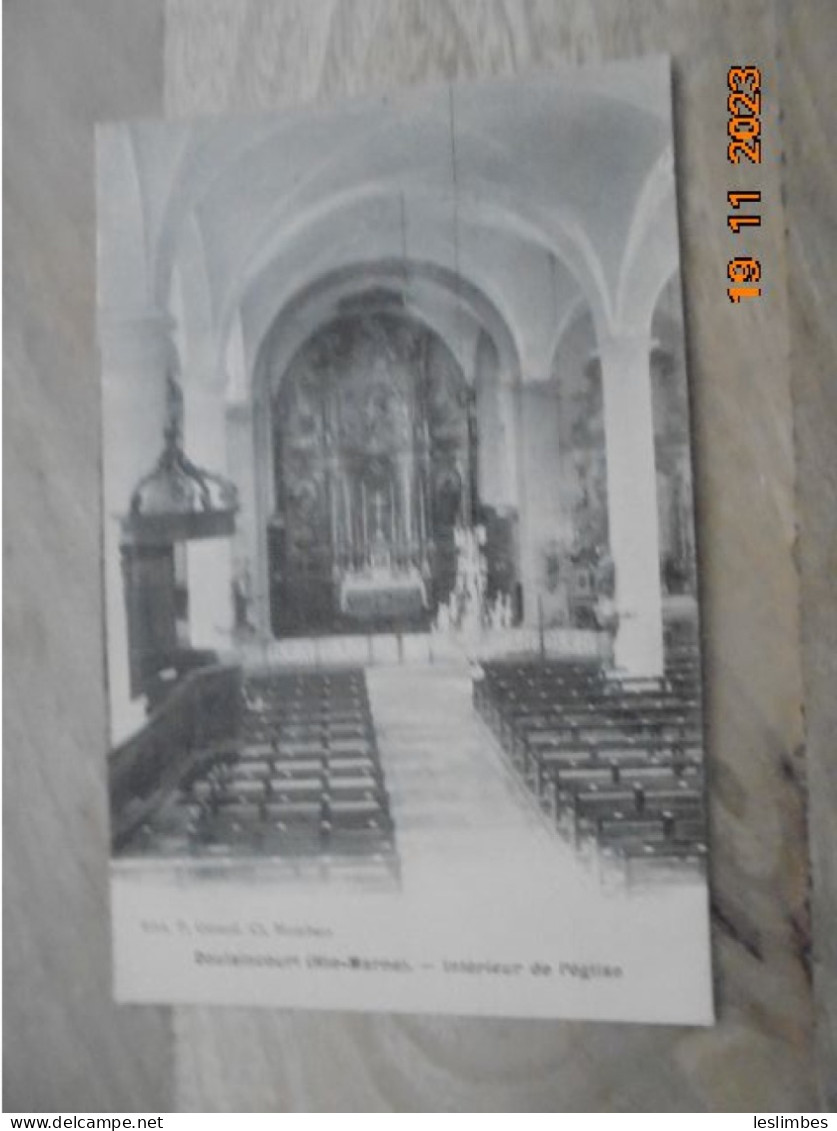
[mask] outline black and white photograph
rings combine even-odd
[[[116,997],[124,1001],[187,1002],[712,1024],[706,778],[692,460],[669,59],[656,57],[502,80],[432,86],[270,115],[108,123],[97,128],[98,305],[104,429],[103,488],[112,906]]]

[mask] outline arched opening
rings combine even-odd
[[[509,486],[494,481],[503,432],[496,347],[484,331],[477,332],[465,354],[471,361],[467,374],[442,334],[407,309],[397,294],[369,291],[341,300],[337,313],[308,336],[269,392],[270,497],[266,542],[270,630],[277,637],[367,632],[427,630],[454,597],[460,532],[481,529],[488,597],[512,600],[517,584],[515,507],[497,504]],[[265,369],[275,373],[268,354]]]

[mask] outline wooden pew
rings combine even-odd
[[[684,857],[705,852],[700,681],[694,649],[671,655],[665,676],[651,679],[618,679],[582,665],[564,669],[560,663],[494,662],[486,665],[473,690],[474,706],[498,738],[506,753],[558,828],[568,824],[574,844],[590,837],[608,851],[617,837],[622,855]]]

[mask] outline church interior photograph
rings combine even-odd
[[[536,858],[538,869],[581,867],[597,883],[639,888],[686,875],[705,883],[706,839],[697,586],[687,380],[668,71],[663,60],[650,66],[497,83],[448,86],[271,117],[104,125],[98,129],[99,298],[104,430],[104,565],[106,590],[112,849],[117,867],[199,871],[253,861],[280,882],[420,884],[428,855],[454,862],[472,852],[511,864]]]

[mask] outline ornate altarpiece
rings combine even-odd
[[[321,329],[297,354],[272,401],[276,506],[270,525],[271,620],[276,634],[362,630],[383,625],[417,629],[428,624],[439,602],[447,598],[455,578],[454,528],[458,522],[471,525],[477,506],[475,397],[453,355],[437,334],[407,315],[380,313],[339,318]]]

